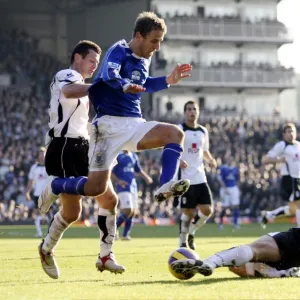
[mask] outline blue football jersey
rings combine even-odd
[[[232,187],[237,185],[239,180],[239,169],[236,167],[230,167],[227,165],[223,165],[219,167],[220,172],[220,176],[226,187]]]
[[[126,152],[122,152],[118,155],[117,160],[118,164],[114,167],[112,172],[116,175],[118,179],[122,180],[127,182],[129,184],[124,188],[120,186],[120,185],[116,183],[115,188],[117,193],[123,192],[125,191],[133,193],[137,193],[137,184],[135,178],[134,173],[139,173],[141,172],[141,168],[140,164],[139,159],[136,153],[131,152],[125,153]]]
[[[141,101],[141,93],[136,94],[128,93],[124,93],[123,89],[129,84],[137,84],[146,88],[146,92],[156,92],[169,87],[166,81],[166,76],[160,77],[149,77],[149,70],[151,59],[147,59],[139,57],[132,52],[125,40],[121,40],[110,47],[102,61],[101,65],[92,85],[89,90],[89,96],[98,117],[105,115],[131,117],[141,117],[141,109],[140,105]]]

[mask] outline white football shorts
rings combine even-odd
[[[137,195],[136,193],[126,192],[121,192],[117,194],[119,195],[118,196],[120,205],[120,209],[124,209],[128,208],[135,209],[137,206]]]
[[[105,115],[93,121],[92,131],[90,139],[89,154],[89,162],[90,164],[89,171],[100,171],[112,169],[115,164],[115,161],[120,151],[125,150],[135,152],[137,152],[137,143],[153,128],[160,123],[155,121],[146,122],[146,120],[141,118],[109,116]]]
[[[238,187],[236,186],[232,187],[228,187],[225,189],[223,188],[220,189],[220,196],[223,208],[224,207],[240,206],[240,192]],[[225,191],[226,190],[226,193]]]

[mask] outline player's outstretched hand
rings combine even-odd
[[[192,67],[190,64],[177,64],[172,71],[166,78],[167,83],[170,84],[175,84],[181,80],[183,79],[191,76],[190,71],[191,73]]]
[[[135,84],[130,84],[124,91],[124,93],[129,93],[136,94],[142,92],[144,92],[146,90],[143,86]]]

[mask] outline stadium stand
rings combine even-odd
[[[26,201],[25,192],[28,171],[34,160],[39,147],[44,144],[44,138],[47,128],[48,86],[55,71],[61,68],[62,64],[53,57],[38,51],[38,41],[22,31],[14,29],[10,31],[0,29],[0,36],[1,46],[0,53],[3,58],[0,68],[0,72],[9,74],[13,78],[11,86],[0,88],[1,101],[0,114],[0,174],[0,222],[10,222],[30,220],[33,203]],[[262,119],[251,119],[247,115],[239,114],[234,107],[216,110],[211,114],[207,112],[206,117],[202,122],[210,132],[211,152],[218,158],[228,155],[233,156],[241,171],[241,209],[243,214],[255,218],[261,209],[271,209],[281,205],[282,201],[278,193],[279,185],[279,168],[271,167],[265,168],[261,166],[261,158],[280,137],[280,129],[282,124],[278,116],[267,121]],[[152,176],[153,184],[149,187],[139,178],[139,212],[138,217],[141,222],[147,218],[167,218],[176,215],[177,211],[170,202],[159,205],[153,201],[153,193],[158,186],[160,173],[159,150],[139,154],[142,165],[146,172]],[[83,205],[82,219],[97,217],[97,204],[93,199],[87,198]],[[207,167],[208,180],[216,200],[219,196],[219,187],[216,179],[217,173],[216,169],[211,170]],[[147,116],[162,121],[177,122],[183,117],[179,115],[153,116],[150,111]],[[263,65],[259,68],[268,68],[271,66]],[[221,64],[217,62],[215,68]]]

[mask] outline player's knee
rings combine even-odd
[[[257,261],[264,258],[266,254],[267,253],[272,251],[274,247],[274,244],[272,240],[267,238],[266,239],[263,237],[258,240],[248,245],[252,249],[254,257],[253,258],[254,261]]]
[[[110,204],[111,208],[116,208],[118,203],[118,198],[116,194],[113,193],[111,194],[107,197],[107,202],[109,206]]]
[[[122,211],[127,217],[131,217],[133,212],[134,211],[130,208],[125,208],[127,209],[123,209]]]
[[[161,132],[161,136],[163,136],[163,140],[164,140],[166,144],[171,143],[173,143],[182,144],[184,136],[184,132],[178,127],[174,125],[170,125],[164,129],[165,133]]]
[[[201,213],[206,216],[208,217],[213,214],[214,211],[212,206],[209,206],[201,208]]]
[[[80,211],[76,210],[69,212],[63,214],[63,218],[66,222],[70,224],[77,221],[80,217],[81,213],[81,209]]]
[[[98,203],[99,203],[100,207],[111,210],[116,210],[118,202],[118,199],[116,194],[114,193],[105,193],[107,194],[100,196],[102,197],[96,198]]]
[[[172,126],[171,134],[172,132],[171,137],[172,141],[169,142],[171,142],[181,144],[184,138],[184,133],[182,129],[181,129],[177,126]]]

